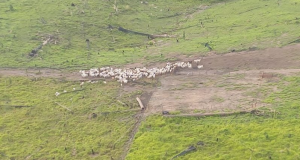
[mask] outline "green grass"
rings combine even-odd
[[[188,54],[199,53],[199,52],[204,53],[210,50],[203,45],[207,43],[218,53],[223,53],[230,52],[233,50],[237,51],[266,48],[271,47],[280,47],[288,44],[298,39],[300,35],[299,32],[300,17],[298,17],[299,13],[299,0],[274,1],[254,0],[237,0],[216,5],[202,12],[191,15],[193,16],[182,20],[179,30],[176,31],[176,34],[181,35],[185,32],[186,40],[181,39],[179,43],[174,42],[160,51],[165,52],[172,52]]]
[[[124,144],[127,140],[134,123],[134,118],[131,118],[136,112],[118,112],[133,109],[138,109],[137,105],[124,106],[117,102],[117,98],[122,100],[124,96],[129,102],[132,99],[126,94],[121,97],[118,96],[119,84],[111,82],[106,84],[100,82],[93,84],[85,84],[83,88],[80,88],[78,82],[68,82],[49,79],[39,79],[36,81],[27,78],[15,77],[9,78],[0,78],[0,159],[26,159],[27,156],[30,159],[108,159],[112,158],[119,159],[124,148]],[[62,92],[65,90],[69,91],[57,97],[53,94],[57,91]],[[88,118],[93,113],[97,113],[97,118]],[[56,104],[55,102],[69,108],[72,112]],[[29,107],[18,108],[14,107],[20,105]],[[92,148],[95,153],[97,155],[92,155]],[[71,92],[74,88],[78,90],[74,92]],[[135,95],[140,93],[130,93]]]
[[[300,151],[299,147],[300,139],[298,135],[300,131],[300,121],[299,116],[300,106],[299,101],[300,81],[300,77],[285,77],[282,81],[276,82],[280,91],[269,94],[265,100],[266,103],[269,103],[274,107],[270,108],[262,108],[259,110],[264,111],[264,116],[258,116],[251,114],[222,117],[190,118],[166,118],[159,116],[151,116],[146,119],[136,136],[130,152],[127,157],[128,160],[141,159],[170,159],[193,144],[197,150],[176,159],[256,159],[300,159]],[[202,141],[204,145],[197,145],[198,141]],[[272,109],[277,111],[272,113]]]
[[[121,0],[116,1],[118,10],[117,14],[113,8],[115,1],[100,1],[92,0],[76,1],[66,0],[62,2],[57,0],[47,2],[34,0],[21,1],[15,0],[0,0],[0,59],[1,57],[0,66],[5,67],[40,67],[63,68],[73,68],[121,64],[130,63],[145,56],[145,47],[149,40],[144,36],[122,33],[115,28],[111,32],[108,26],[118,27],[121,26],[128,29],[140,32],[152,34],[160,34],[166,32],[170,32],[174,27],[174,22],[185,13],[191,11],[196,6],[202,4],[208,4],[222,0],[211,1],[207,0],[198,1],[192,0],[184,1],[178,0],[156,1],[152,0],[145,4],[141,4],[141,1],[134,0],[129,2]],[[39,52],[39,58],[32,58],[28,57],[28,53],[40,45],[43,39],[47,38],[49,34],[53,35],[57,43],[52,43],[43,47],[42,52]],[[87,49],[86,39],[90,39],[90,50]],[[76,6],[70,6],[73,2]],[[125,52],[124,56],[122,53],[123,49]]]
[[[300,0],[273,1],[269,0],[149,0],[147,5],[138,0],[126,1],[122,0],[110,1],[84,0],[80,1],[68,0],[60,1],[22,0],[0,0],[0,67],[26,68],[30,67],[70,69],[82,69],[95,66],[118,65],[137,62],[143,63],[176,60],[172,55],[183,54],[189,55],[196,54],[205,55],[209,50],[204,44],[208,44],[217,53],[278,47],[299,42],[300,30],[299,10]],[[9,77],[11,78],[0,78],[0,159],[119,159],[135,120],[133,111],[125,112],[121,111],[137,108],[134,98],[142,92],[138,91],[120,96],[117,82],[86,84],[81,89],[78,82],[69,82],[62,80]],[[299,140],[299,95],[299,77],[287,77],[271,85],[279,85],[279,92],[270,94],[268,88],[261,88],[247,94],[254,97],[259,95],[265,97],[265,102],[270,103],[279,114],[270,112],[270,108],[263,108],[265,116],[256,116],[251,114],[225,117],[189,118],[165,118],[153,115],[147,118],[137,134],[127,159],[169,159],[192,145],[196,146],[198,150],[177,159],[300,159]],[[177,35],[179,42],[174,38],[156,39],[152,46],[148,37],[123,33],[115,29],[108,29],[109,25],[151,34],[166,34]],[[28,53],[43,42],[51,34],[55,41],[43,47],[36,57],[29,57]],[[222,97],[211,97],[215,102],[223,102]],[[53,94],[57,91],[61,93],[65,90],[69,91],[57,97]],[[97,118],[88,118],[93,113],[97,113]],[[90,39],[90,50],[87,46],[86,39]],[[225,87],[231,84],[220,84],[219,87]],[[210,5],[208,9],[200,10],[206,5]],[[196,145],[200,140],[205,146]],[[193,85],[187,84],[182,87],[193,87]],[[241,86],[228,89],[243,89]],[[181,114],[179,110],[170,114]],[[114,4],[118,9],[117,13],[113,8]],[[243,78],[242,74],[234,78]],[[70,3],[76,3],[73,8]],[[123,107],[122,102],[128,105]],[[77,91],[71,92],[75,87]]]
[[[15,0],[0,0],[0,67],[38,67],[79,69],[95,66],[118,65],[142,61],[168,61],[168,58],[160,57],[161,52],[165,55],[174,53],[179,54],[205,54],[208,50],[203,44],[208,43],[216,52],[223,53],[233,50],[242,50],[280,46],[288,44],[299,38],[299,19],[298,0],[289,0],[277,2],[273,1],[241,0],[203,0],[199,1],[193,0],[184,1],[180,0],[151,0],[144,4],[137,0],[131,1],[117,0],[118,13],[113,8],[115,1],[102,1],[90,0],[76,1],[66,0],[62,2],[57,0],[47,2],[34,0],[19,1]],[[179,36],[179,44],[175,38],[157,39],[157,41],[164,40],[157,45],[146,47],[149,43],[147,37],[119,32],[116,28],[112,30],[108,29],[108,24],[117,27],[121,26],[125,28],[140,32],[152,34],[159,34],[166,33]],[[28,56],[29,52],[37,47],[50,34],[55,37],[56,44],[52,43],[43,47],[38,56],[33,58]],[[90,50],[87,49],[86,39],[90,39]],[[209,4],[210,8],[203,11],[200,9]],[[71,2],[77,6],[72,7]],[[183,33],[185,33],[185,39],[183,39]]]

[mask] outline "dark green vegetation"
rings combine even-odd
[[[37,81],[25,78],[10,77],[12,78],[0,78],[0,159],[75,159],[87,159],[91,158],[100,159],[120,158],[126,141],[133,126],[135,119],[131,117],[137,112],[130,111],[122,112],[123,111],[133,109],[137,107],[136,105],[123,106],[116,100],[119,99],[124,103],[128,103],[125,99],[130,100],[130,95],[125,95],[120,97],[117,95],[119,87],[114,83],[104,84],[100,82],[93,84],[85,84],[83,88],[80,88],[77,82],[62,82],[50,79],[38,79]],[[69,91],[56,97],[54,94],[56,91],[63,92],[63,90]],[[93,117],[92,113],[96,113],[98,115]]]
[[[139,61],[164,61],[169,59],[159,56],[162,52],[165,56],[172,53],[187,54],[200,53],[204,54],[211,49],[220,53],[242,50],[254,49],[285,45],[297,40],[299,36],[299,0],[274,1],[252,0],[203,0],[199,1],[193,0],[158,0],[142,1],[138,0],[128,1],[120,0],[102,1],[88,0],[76,1],[66,0],[62,2],[57,0],[47,1],[28,0],[24,1],[12,0],[0,0],[0,67],[40,67],[63,68],[81,68],[94,66],[117,65]],[[154,44],[145,36],[124,33],[117,30],[119,26],[138,32],[153,34],[163,34],[176,35],[177,38],[156,39]],[[39,46],[49,35],[53,35],[53,41],[47,45],[38,53],[38,57],[29,57],[28,53]],[[89,39],[89,45],[85,40]],[[151,46],[146,49],[147,44]],[[110,29],[109,25],[115,28]]]
[[[287,77],[276,83],[271,83],[271,85],[278,86],[279,91],[271,94],[264,100],[273,107],[261,108],[260,116],[253,114],[239,115],[223,117],[189,118],[166,118],[159,116],[150,116],[142,125],[136,136],[135,140],[127,159],[169,159],[193,145],[198,149],[193,152],[178,158],[179,159],[300,159],[300,151],[299,146],[300,140],[299,136],[300,128],[300,121],[299,117],[300,109],[299,101],[300,97],[300,77]]]

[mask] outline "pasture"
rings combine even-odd
[[[297,41],[299,36],[299,13],[297,0],[290,0],[277,2],[271,1],[241,0],[208,0],[196,1],[192,0],[186,1],[177,0],[173,1],[133,1],[127,2],[122,0],[118,1],[74,1],[68,0],[61,2],[56,0],[47,2],[39,1],[21,1],[12,0],[8,1],[2,0],[0,4],[1,25],[0,32],[0,67],[26,68],[30,67],[47,68],[78,69],[111,65],[122,65],[132,63],[141,63],[167,61],[177,59],[179,54],[192,55],[206,55],[210,48],[216,53],[225,53],[233,51],[253,50],[286,45]],[[118,31],[119,26],[133,31],[150,34],[166,34],[176,36],[176,38],[159,38],[151,40],[144,36]],[[27,55],[49,37],[53,39],[39,51],[37,57],[31,57]]]
[[[124,145],[129,137],[129,134],[135,122],[135,118],[131,118],[137,113],[136,109],[137,105],[130,103],[132,95],[128,94],[118,95],[119,86],[114,83],[105,84],[101,82],[90,84],[86,84],[81,88],[77,82],[63,81],[52,79],[37,78],[39,79],[20,77],[4,77],[0,79],[0,118],[0,130],[1,134],[0,143],[0,159],[90,159],[95,158],[108,159],[112,158],[119,159],[123,151]],[[54,96],[57,91],[61,93],[59,96]],[[127,104],[126,106],[118,102],[117,100]],[[140,93],[132,92],[133,96]]]
[[[126,159],[130,160],[145,159],[299,159],[299,117],[300,47],[299,43],[300,31],[300,0],[273,1],[269,0],[150,0],[146,1],[130,0],[67,0],[61,1],[21,0],[0,0],[0,159],[8,160],[17,159],[98,159],[109,160]],[[120,85],[115,78],[81,77],[78,71],[101,67],[128,68],[164,66],[166,62],[186,62],[200,58],[203,68],[197,70],[189,69],[181,69],[169,75],[161,75],[151,79],[143,78]],[[188,117],[207,113],[236,112],[245,110],[254,112],[226,116]],[[135,97],[140,97],[146,108],[142,111]],[[166,111],[171,115],[162,115],[162,111]]]
[[[269,103],[272,107],[265,107],[258,109],[262,112],[259,114],[236,115],[224,117],[217,116],[201,118],[189,117],[181,117],[171,118],[154,115],[147,118],[145,122],[142,124],[129,153],[127,157],[128,160],[139,159],[170,159],[181,152],[185,150],[192,145],[196,147],[196,151],[180,157],[177,159],[299,159],[299,121],[299,76],[284,77],[281,81],[271,84],[279,87],[279,91],[272,93],[265,98],[264,102]]]

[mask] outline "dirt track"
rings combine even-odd
[[[129,85],[124,87],[124,90],[144,89],[151,93],[143,99],[150,99],[147,109],[148,113],[156,113],[165,110],[171,111],[178,110],[189,112],[209,112],[217,110],[221,111],[243,109],[255,106],[258,107],[263,106],[266,104],[260,103],[262,96],[254,97],[250,95],[268,84],[268,82],[278,80],[277,76],[261,79],[260,76],[262,72],[282,75],[281,76],[293,74],[300,72],[300,44],[288,46],[281,48],[272,48],[264,50],[250,51],[231,53],[223,55],[216,55],[212,54],[204,58],[201,62],[205,67],[200,70],[181,70],[174,75],[165,75],[158,78],[161,83],[161,87],[149,89],[151,88],[138,85],[133,86]],[[11,69],[0,69],[0,76],[16,76],[41,77],[64,79],[74,81],[84,80],[78,72],[69,72],[57,70],[45,69],[29,69],[25,70]],[[190,60],[200,57],[181,58],[182,62]],[[277,88],[269,88],[269,92],[275,91]],[[151,64],[156,66],[160,66],[164,64]],[[127,66],[134,66],[135,64],[131,64]],[[136,64],[136,66],[140,66],[142,64]]]
[[[1,68],[0,71],[0,75],[3,76],[7,77],[10,76],[18,76],[37,77],[55,78],[65,78],[69,80],[77,80],[80,78],[79,75],[80,74],[64,72],[59,70],[51,69],[15,69],[5,68]]]
[[[182,70],[171,76],[171,75],[160,77],[161,87],[159,87],[154,91],[148,106],[148,113],[156,113],[164,111],[178,111],[190,113],[196,113],[222,111],[242,110],[261,107],[268,105],[261,102],[265,95],[278,90],[276,88],[268,86],[269,82],[278,81],[282,75],[283,76],[296,74],[300,72],[300,44],[289,46],[281,48],[274,48],[263,50],[247,52],[231,53],[224,55],[212,55],[204,58],[201,62],[205,67],[201,70]],[[263,72],[265,73],[266,77],[260,78]],[[262,93],[261,89],[267,90]]]
[[[264,50],[250,51],[226,54],[222,56],[214,55],[207,57],[203,62],[205,69],[214,70],[228,70],[226,69],[233,70],[237,70],[244,69],[248,70],[261,69],[283,69],[300,68],[300,43],[295,45],[288,46],[281,48],[272,48]]]
[[[6,77],[17,76],[24,76],[32,78],[37,78],[41,77],[48,78],[63,79],[71,81],[77,81],[93,79],[104,79],[102,78],[83,78],[81,77],[79,72],[72,72],[64,71],[53,69],[15,69],[5,68],[1,68],[0,71],[0,76]]]
[[[291,69],[300,68],[300,43],[295,45],[288,46],[281,48],[272,48],[264,50],[249,51],[230,53],[223,55],[216,55],[212,54],[204,58],[202,62],[204,66],[204,70],[219,70],[219,72],[226,72],[240,70],[245,70],[268,69]],[[60,78],[65,78],[68,80],[78,80],[82,79],[78,73],[79,72],[68,72],[59,70],[51,69],[18,69],[0,68],[0,76],[28,76],[37,77]],[[188,58],[183,58],[180,60],[185,61],[194,59],[196,57],[192,57]],[[135,64],[130,64],[131,67],[135,66]],[[161,64],[154,64],[157,65],[163,65]],[[140,66],[140,64],[137,65]]]
[[[231,53],[224,55],[211,55],[203,58],[201,62],[205,67],[202,69],[192,69],[179,70],[176,74],[160,76],[158,80],[161,84],[158,88],[151,85],[142,86],[143,83],[134,82],[123,86],[121,92],[131,92],[137,89],[144,91],[141,99],[146,107],[146,111],[141,114],[137,114],[138,119],[131,132],[129,140],[126,142],[122,158],[125,159],[127,153],[138,129],[140,124],[147,115],[164,111],[179,111],[182,113],[204,113],[227,112],[252,109],[268,105],[261,102],[265,95],[278,90],[278,88],[268,84],[271,82],[278,81],[283,76],[296,74],[300,74],[300,44],[288,46],[282,48],[275,48],[263,50],[248,52]],[[0,71],[0,76],[26,76],[32,78],[36,78],[41,77],[63,79],[73,81],[88,80],[81,77],[79,72],[71,72],[48,69],[29,69],[25,70],[17,69],[2,69]],[[181,58],[180,60],[185,61],[193,60],[200,57]],[[141,64],[131,64],[124,67],[132,67],[141,66]],[[151,66],[161,66],[164,64],[151,64]],[[263,72],[267,75],[263,79],[261,76]]]

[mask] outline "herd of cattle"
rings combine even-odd
[[[79,71],[82,77],[85,78],[94,77],[109,78],[114,79],[121,83],[121,86],[131,81],[135,81],[144,77],[148,78],[152,78],[152,79],[159,75],[161,75],[169,73],[174,73],[177,69],[182,68],[189,68],[200,69],[204,67],[200,63],[201,59],[197,59],[192,61],[186,62],[180,62],[170,63],[168,62],[165,67],[159,68],[158,67],[147,69],[146,67],[140,68],[137,67],[133,69],[128,68],[122,69],[115,69],[110,67],[94,68],[93,68],[89,70],[81,70]],[[55,93],[55,96],[58,96],[63,93],[68,93],[65,89],[62,93],[58,92]],[[89,83],[96,83],[99,81],[92,81],[90,80],[86,82]],[[81,82],[80,86],[84,85],[84,82]],[[77,88],[73,88],[74,92]],[[107,81],[103,81],[104,84]]]
[[[175,72],[178,68],[195,68],[199,69],[203,68],[203,65],[200,65],[200,63],[201,59],[197,59],[192,61],[186,62],[178,62],[172,63],[168,62],[165,67],[159,68],[157,67],[148,69],[147,67],[139,68],[137,67],[133,69],[129,68],[121,69],[116,68],[116,69],[110,67],[94,68],[93,68],[89,70],[81,70],[79,71],[81,75],[83,78],[90,77],[98,77],[115,79],[122,84],[124,83],[125,84],[129,82],[130,81],[135,81],[144,77],[149,78],[154,78],[159,75],[162,75]]]

